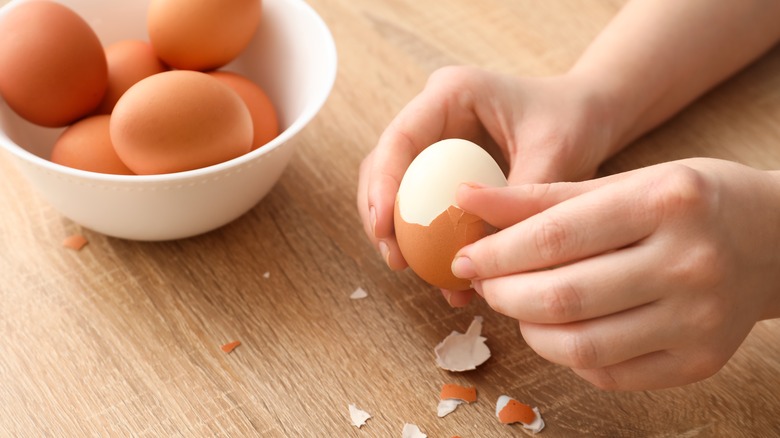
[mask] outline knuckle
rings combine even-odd
[[[546,289],[541,292],[541,300],[543,310],[552,323],[561,323],[568,322],[579,319],[582,309],[582,299],[580,293],[574,285],[565,279],[559,276],[554,279],[552,284]]]
[[[597,347],[591,338],[581,333],[567,335],[562,343],[563,353],[569,367],[580,369],[590,369],[598,367],[599,356]]]
[[[700,209],[708,205],[710,201],[710,188],[709,184],[703,175],[697,171],[681,164],[675,164],[667,167],[666,171],[650,190],[650,198],[661,213],[666,216],[672,216],[682,213],[688,213],[693,210]]]
[[[470,82],[477,73],[478,70],[472,66],[463,66],[451,65],[438,68],[429,76],[428,84],[441,84],[458,85]]]
[[[565,256],[571,247],[575,246],[572,242],[574,238],[565,225],[560,219],[553,216],[549,217],[538,226],[534,233],[534,240],[535,250],[543,262],[550,263],[557,263],[563,261]]]
[[[700,241],[690,246],[667,266],[671,277],[676,284],[683,284],[703,290],[711,290],[721,284],[729,274],[731,264],[725,258],[725,252],[720,250],[713,242]]]

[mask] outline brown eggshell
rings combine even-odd
[[[175,70],[157,74],[144,79],[132,86],[118,101],[111,116],[110,132],[117,154],[130,169],[139,174],[155,174],[170,173],[195,169],[223,162],[249,152],[253,137],[252,119],[246,106],[237,93],[216,79],[204,73],[192,71]]]
[[[261,14],[261,0],[152,0],[149,6],[147,17],[147,27],[151,43],[159,57],[168,65],[175,68],[205,71],[219,68],[234,59],[248,44],[255,33],[260,22]]]
[[[471,288],[469,280],[455,277],[451,270],[451,265],[455,255],[461,248],[482,238],[494,232],[494,228],[475,215],[469,214],[457,207],[451,206],[437,217],[427,226],[405,222],[401,216],[397,201],[394,212],[395,234],[402,254],[412,270],[421,278],[427,282],[442,289],[455,290],[465,290]]]
[[[116,103],[126,90],[139,81],[154,74],[163,72],[168,69],[157,56],[149,43],[141,40],[122,40],[105,48],[105,54],[108,65],[108,82],[106,92],[99,106],[95,111],[96,114],[110,114]]]
[[[208,73],[230,87],[239,94],[247,106],[252,117],[254,130],[254,137],[252,147],[252,151],[267,143],[279,134],[279,126],[277,114],[274,106],[270,99],[260,87],[250,80],[236,73],[224,71],[216,71]]]
[[[0,93],[12,109],[22,117],[35,124],[51,127],[65,126],[93,111],[101,100],[106,90],[107,78],[107,63],[102,46],[96,34],[83,19],[70,9],[60,4],[48,1],[33,1],[18,4],[0,20]]]
[[[59,164],[78,169],[101,173],[129,175],[133,173],[118,157],[111,142],[109,131],[110,115],[98,115],[83,119],[67,128],[57,139],[51,154],[51,161]]]

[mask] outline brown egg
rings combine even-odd
[[[234,59],[249,43],[259,24],[261,16],[261,0],[151,0],[147,15],[147,27],[151,43],[159,57],[171,67],[204,71],[219,68]]]
[[[236,91],[246,104],[252,117],[254,132],[254,138],[252,146],[252,151],[267,143],[279,134],[279,126],[277,114],[273,104],[264,91],[257,85],[247,78],[236,73],[224,71],[216,71],[208,73],[212,76],[216,78]]]
[[[451,290],[464,290],[470,288],[470,280],[456,278],[451,271],[451,265],[455,255],[461,248],[482,238],[492,233],[495,229],[476,216],[467,213],[455,206],[451,206],[426,226],[404,222],[396,203],[395,214],[396,236],[405,259],[417,275],[427,282],[441,288]]]
[[[106,92],[100,104],[95,112],[99,114],[110,114],[115,104],[126,90],[139,81],[154,74],[160,73],[169,69],[160,60],[149,43],[141,40],[124,40],[115,43],[105,48],[105,53],[108,65],[108,83]]]
[[[232,159],[249,151],[252,143],[253,131],[251,115],[238,94],[218,80],[204,73],[184,70],[175,70],[161,73],[143,79],[127,90],[117,103],[112,114],[110,130],[112,141],[119,156],[130,169],[139,174],[162,174],[197,169]]]
[[[493,186],[505,186],[507,182],[499,166],[486,151],[474,143],[461,139],[446,139],[429,146],[416,157],[407,169],[402,179],[396,199],[394,218],[395,234],[402,254],[414,272],[425,281],[440,288],[452,290],[464,290],[470,288],[470,281],[455,277],[451,270],[452,259],[461,248],[492,233],[496,230],[480,218],[464,211],[456,205],[455,194],[460,183],[475,182]]]
[[[68,127],[58,138],[54,145],[51,155],[51,161],[59,164],[78,169],[101,173],[129,175],[133,173],[119,158],[111,142],[109,131],[110,121],[110,115],[98,115],[83,119]]]
[[[65,126],[93,111],[101,100],[106,90],[107,78],[107,65],[102,46],[97,36],[85,21],[74,12],[61,4],[48,1],[31,1],[19,4],[0,19],[0,92],[8,104],[17,114],[34,123],[50,127]]]

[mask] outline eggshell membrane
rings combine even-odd
[[[237,93],[216,79],[204,73],[192,71],[176,70],[157,74],[144,79],[132,86],[118,101],[111,116],[110,134],[117,154],[130,169],[139,174],[157,174],[178,172],[200,168],[223,162],[249,152],[253,137],[252,121],[248,109]]]
[[[70,9],[60,4],[47,1],[32,1],[15,5],[0,21],[0,93],[12,109],[23,118],[35,124],[50,127],[65,126],[93,111],[101,100],[106,90],[107,78],[107,64],[102,46],[96,34],[82,18]]]
[[[151,43],[159,57],[167,64],[175,68],[205,71],[219,68],[234,59],[247,46],[257,29],[261,18],[261,0],[152,0],[149,6],[147,17],[147,27]]]
[[[230,87],[238,93],[247,106],[252,117],[254,132],[254,137],[251,150],[254,150],[269,142],[279,134],[279,128],[278,117],[274,106],[270,99],[262,88],[247,78],[236,73],[224,71],[216,71],[208,73]]]
[[[80,120],[63,131],[54,144],[51,155],[51,161],[59,164],[78,169],[100,173],[130,175],[134,173],[119,159],[110,138],[110,115],[97,115]]]
[[[101,102],[95,112],[97,114],[110,114],[119,98],[133,85],[142,79],[169,70],[167,66],[159,59],[149,43],[141,40],[122,40],[105,48],[105,54],[108,66],[108,80],[106,92]]]
[[[421,278],[432,285],[449,290],[464,290],[470,288],[470,280],[457,278],[452,274],[451,265],[455,254],[463,247],[492,233],[496,230],[480,218],[464,211],[457,206],[455,195],[459,184],[467,182],[476,182],[498,187],[507,185],[506,179],[498,165],[486,151],[474,143],[460,139],[447,139],[436,143],[423,150],[409,166],[400,184],[394,211],[395,234],[402,254],[413,271]]]

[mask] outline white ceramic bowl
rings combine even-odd
[[[337,59],[334,41],[326,25],[313,9],[302,0],[264,0],[261,27],[247,49],[224,69],[241,73],[259,84],[267,93],[276,106],[282,130],[280,135],[269,143],[245,155],[223,163],[200,169],[164,175],[112,175],[89,172],[58,165],[47,160],[54,142],[62,130],[36,126],[19,118],[0,97],[0,148],[9,152],[28,181],[62,214],[85,227],[112,236],[136,240],[167,240],[188,237],[215,229],[239,217],[259,202],[277,182],[294,153],[294,143],[289,142],[317,113],[330,94],[336,75]],[[123,39],[148,39],[145,22],[148,0],[57,0],[75,11],[91,25],[105,46]],[[0,10],[1,14],[25,0],[14,0]]]

